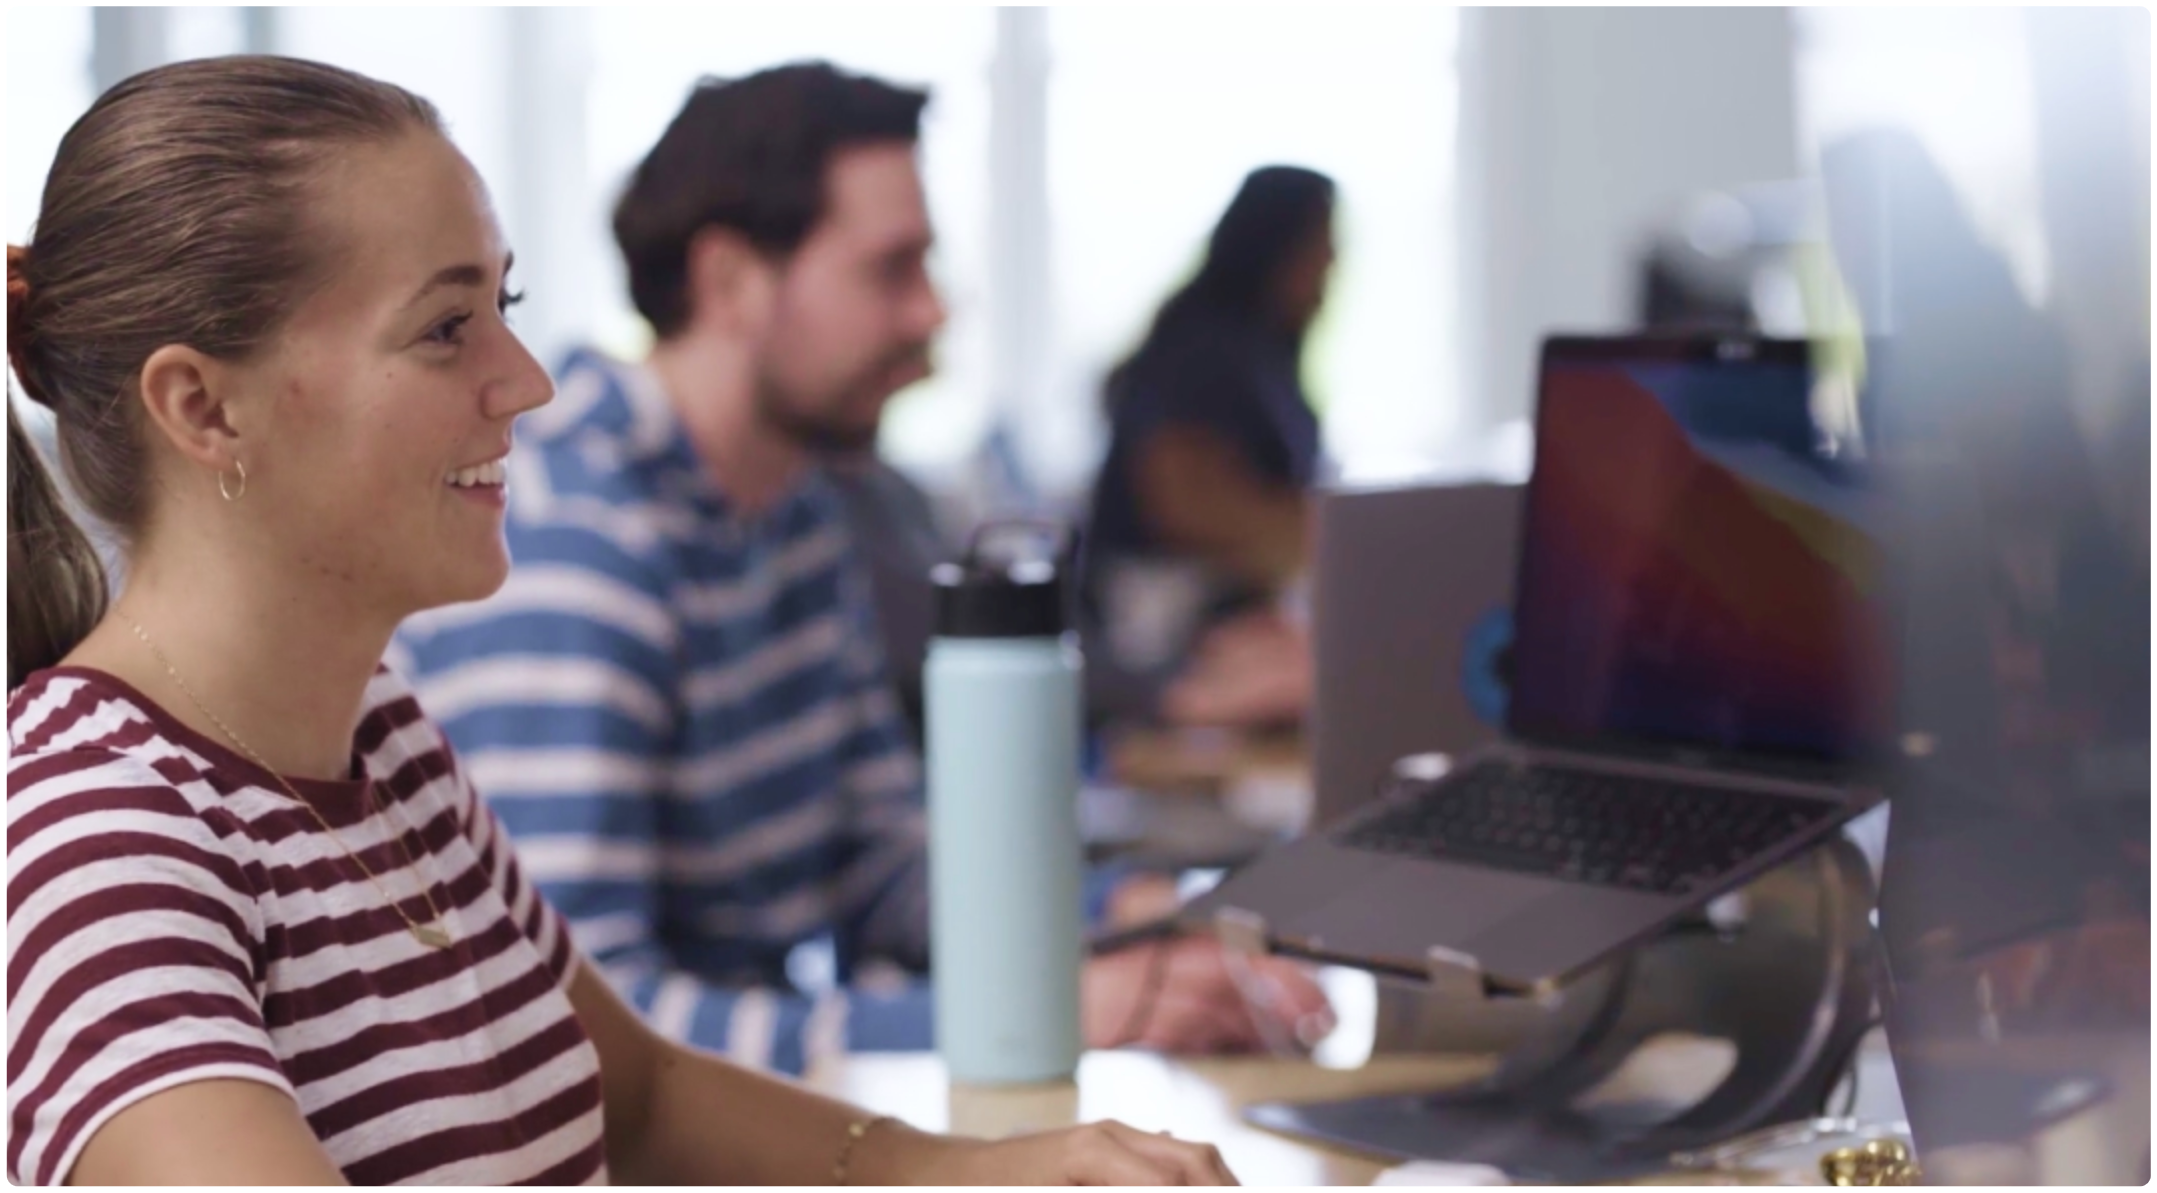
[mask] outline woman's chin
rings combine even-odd
[[[499,591],[509,575],[509,560],[498,548],[494,558],[470,557],[457,561],[456,565],[438,574],[422,595],[423,609],[468,603],[485,599]]]

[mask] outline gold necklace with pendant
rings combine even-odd
[[[430,911],[430,922],[416,922],[387,891],[378,877],[344,842],[320,811],[298,793],[282,775],[271,767],[210,709],[184,680],[163,653],[133,618],[116,610],[115,614],[126,622],[179,688],[202,714],[218,728],[244,756],[277,781],[288,797],[308,810],[325,832],[366,876],[390,907],[405,923],[411,935],[423,945],[436,949],[448,948],[453,942],[426,882],[400,832],[394,834],[409,866],[420,880],[420,892]],[[373,793],[372,781],[366,783],[370,804],[378,814],[386,815]]]

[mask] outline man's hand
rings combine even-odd
[[[1165,874],[1139,873],[1122,880],[1110,892],[1104,912],[1104,926],[1110,928],[1124,928],[1160,919],[1173,913],[1181,903],[1177,880]]]
[[[1082,1022],[1086,1044],[1092,1048],[1138,1047],[1178,1054],[1215,1054],[1264,1050],[1270,1037],[1306,1048],[1332,1028],[1333,1016],[1324,994],[1301,966],[1272,957],[1232,963],[1218,942],[1205,938],[1188,938],[1141,945],[1089,961],[1082,976]],[[1231,964],[1244,966],[1243,983],[1253,988],[1248,998]],[[1158,986],[1149,993],[1148,985],[1157,978]]]

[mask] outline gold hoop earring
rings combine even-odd
[[[228,487],[225,474],[221,470],[217,475],[217,484],[221,497],[228,502],[235,502],[245,495],[247,484],[247,477],[243,463],[235,459],[235,466],[239,479],[237,492],[233,491]]]

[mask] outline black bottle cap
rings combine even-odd
[[[1001,522],[984,525],[975,535],[963,560],[936,565],[929,575],[935,590],[935,632],[938,637],[983,639],[1059,637],[1069,626],[1068,572],[1073,536],[1066,526],[1033,522]],[[1032,556],[1013,559],[987,556],[980,548],[989,533],[1012,527],[1055,530],[1064,545],[1053,557]]]

